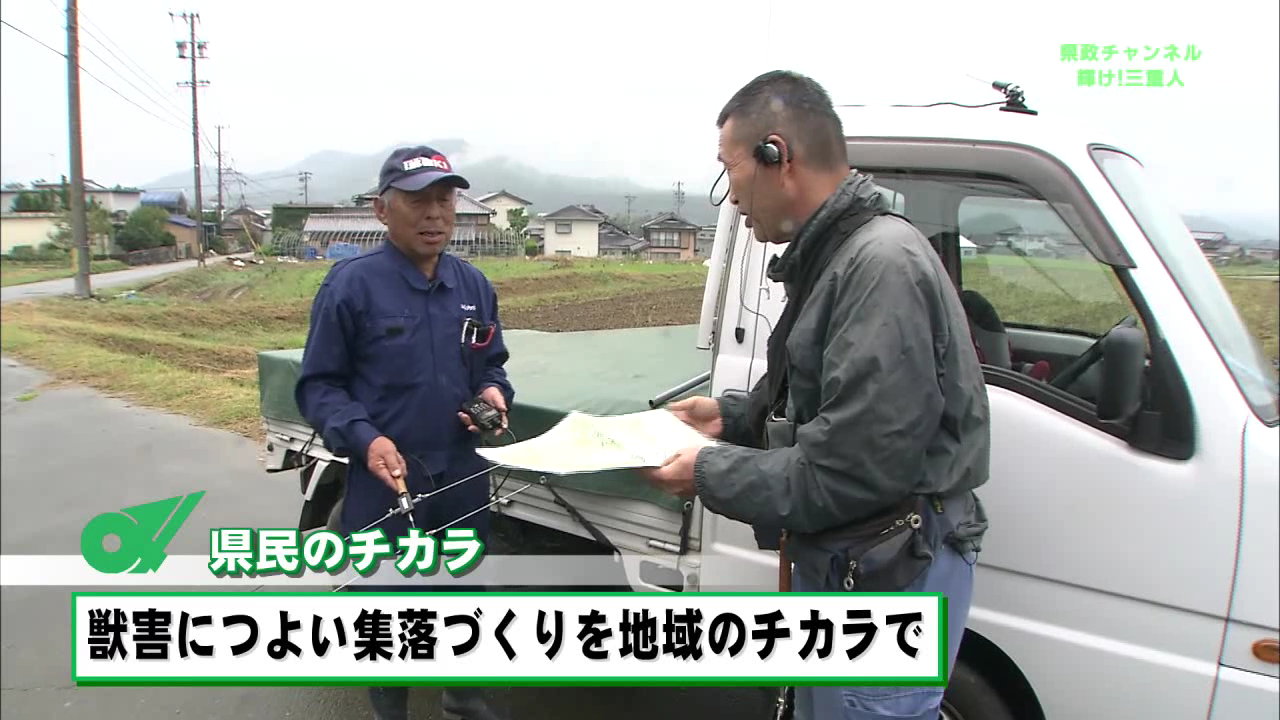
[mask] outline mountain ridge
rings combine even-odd
[[[503,189],[533,202],[532,213],[549,213],[571,204],[591,204],[612,215],[623,216],[627,213],[627,195],[634,196],[630,208],[633,218],[676,210],[672,191],[648,187],[622,176],[579,176],[547,172],[525,164],[506,155],[485,155],[461,138],[440,138],[425,143],[447,155],[472,184],[468,194],[474,197]],[[408,144],[395,142],[372,154],[325,149],[276,170],[254,173],[224,172],[224,207],[231,209],[242,203],[262,209],[274,204],[303,203],[304,197],[299,172],[309,172],[305,199],[312,203],[351,203],[352,197],[376,187],[380,166],[392,149]],[[1279,233],[1275,216],[1187,213],[1181,215],[1190,230],[1225,232],[1235,243],[1276,247]],[[719,211],[704,194],[687,192],[679,212],[685,219],[698,224],[715,224]],[[146,188],[181,189],[193,200],[191,170],[171,173],[141,186]],[[201,166],[206,204],[212,206],[216,201],[216,163]]]
[[[451,162],[472,184],[467,193],[474,197],[504,189],[532,202],[531,213],[550,213],[570,204],[591,204],[610,214],[622,216],[627,213],[627,195],[634,196],[630,209],[634,217],[676,210],[672,192],[645,186],[624,177],[612,176],[587,177],[545,172],[504,155],[480,155],[462,139],[444,138],[425,143],[448,156]],[[304,201],[302,181],[296,175],[304,171],[312,173],[307,182],[305,200],[311,203],[349,203],[354,196],[376,188],[380,166],[392,149],[404,144],[393,144],[373,154],[326,150],[314,153],[299,161],[272,171],[254,173],[224,172],[224,207],[231,209],[242,203],[261,208],[275,204],[300,203]],[[688,191],[679,214],[697,224],[714,224],[719,210],[704,197],[699,201]],[[192,172],[181,171],[160,177],[141,187],[182,189],[192,199]],[[209,206],[216,204],[217,172],[215,167],[202,166],[204,201]]]

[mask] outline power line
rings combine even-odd
[[[134,101],[86,69],[77,62],[78,69],[89,77],[127,102],[169,126],[181,130],[185,129],[171,121],[158,115]],[[5,20],[0,19],[0,23],[23,35],[66,60],[66,54],[51,47]]]
[[[180,122],[182,118],[181,112],[171,100],[165,99],[163,91],[156,93],[154,87],[147,89],[140,87],[118,70],[113,64],[108,62],[90,48],[81,44],[80,49],[86,51],[139,93],[159,109],[165,112],[172,113]],[[84,27],[85,18],[83,12],[78,10],[78,19],[77,30],[78,34],[86,35],[93,40],[107,53],[113,57],[145,85],[147,84],[146,79],[128,67],[122,59],[115,53],[98,37]],[[65,22],[66,16],[65,11],[58,7],[54,0],[47,0],[62,17]],[[157,94],[162,100],[155,99]]]
[[[5,20],[0,19],[0,23],[14,30],[62,57],[66,57],[65,53],[57,50],[46,44]]]
[[[112,57],[126,70],[141,82],[143,86],[139,87],[117,69],[115,65],[107,61],[90,48],[82,44],[82,49],[88,52],[97,60],[140,93],[158,109],[175,117],[180,124],[183,120],[183,111],[152,76],[148,74],[113,41],[108,33],[98,28],[99,32],[105,37],[105,41],[87,28],[86,24],[96,27],[82,10],[78,8],[78,33],[89,37],[104,51]],[[65,11],[60,8],[54,0],[47,1],[61,17],[65,22]],[[112,46],[119,50],[119,54],[112,50]]]

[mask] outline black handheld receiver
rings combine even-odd
[[[489,433],[502,427],[502,417],[500,412],[490,404],[477,397],[463,404],[462,410],[482,432]]]

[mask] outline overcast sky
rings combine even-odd
[[[1280,187],[1278,3],[1219,0],[1213,3],[1086,1],[1059,4],[973,0],[967,3],[780,0],[601,2],[494,0],[476,4],[391,0],[357,3],[322,0],[194,0],[183,6],[164,0],[82,0],[82,67],[163,121],[81,74],[85,176],[105,184],[139,184],[191,166],[190,91],[174,84],[189,78],[189,64],[176,56],[175,40],[186,36],[186,25],[169,12],[199,11],[198,38],[208,42],[208,59],[201,62],[200,118],[210,141],[220,123],[229,164],[244,172],[268,172],[325,149],[372,153],[395,142],[452,136],[555,173],[626,176],[661,189],[683,179],[690,193],[702,191],[717,174],[714,115],[733,91],[761,71],[781,67],[808,73],[824,84],[839,103],[991,102],[1000,97],[977,79],[1014,81],[1025,89],[1029,104],[1047,114],[1072,113],[1105,124],[1156,173],[1183,211],[1275,217]],[[7,183],[68,173],[65,59],[5,26],[0,29],[0,177]],[[1185,88],[1077,87],[1076,66],[1059,61],[1062,42],[1139,47],[1134,64],[1115,57],[1112,68],[1176,67]],[[66,48],[61,0],[0,0],[2,19],[59,51]],[[1159,60],[1144,65],[1145,46],[1195,45],[1203,55],[1195,62]]]

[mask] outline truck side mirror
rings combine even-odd
[[[1101,375],[1097,403],[1097,417],[1103,421],[1123,421],[1133,416],[1141,407],[1143,383],[1146,364],[1146,346],[1144,333],[1139,327],[1121,325],[1115,328],[1102,340]]]

